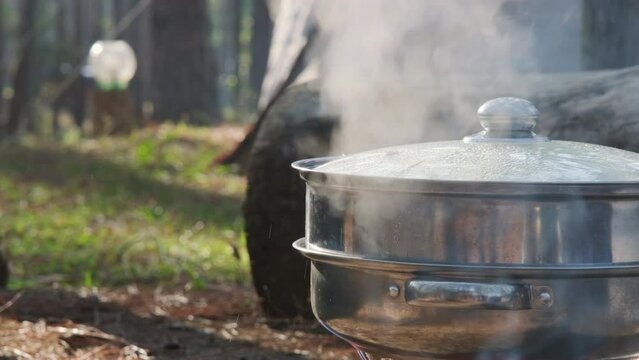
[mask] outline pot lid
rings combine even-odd
[[[532,132],[540,113],[535,106],[527,100],[515,98],[497,98],[484,103],[478,110],[479,120],[484,130],[461,140],[413,144],[384,148],[341,157],[317,167],[315,171],[323,173],[394,179],[477,182],[586,184],[639,182],[639,154],[614,148],[592,144],[566,141],[553,141]]]

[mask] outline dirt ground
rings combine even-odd
[[[313,321],[268,321],[260,316],[253,291],[249,288],[232,285],[219,285],[203,290],[169,289],[151,289],[134,286],[123,288],[89,290],[37,289],[18,292],[0,291],[0,359],[230,359],[245,360],[336,359],[353,360],[357,358],[347,344],[329,334]]]

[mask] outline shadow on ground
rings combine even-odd
[[[155,359],[208,359],[267,360],[319,358],[328,359],[353,359],[351,351],[343,344],[338,343],[331,335],[319,333],[315,330],[305,331],[296,330],[290,332],[291,337],[285,340],[283,333],[269,333],[251,334],[255,341],[243,340],[239,333],[249,333],[258,327],[252,325],[258,319],[252,314],[253,306],[239,306],[239,313],[232,314],[237,305],[209,312],[210,316],[206,326],[197,325],[197,320],[190,316],[191,321],[179,321],[169,316],[161,316],[135,311],[116,302],[105,300],[103,296],[82,296],[70,291],[48,289],[26,290],[19,299],[0,316],[0,323],[15,320],[46,324],[41,326],[53,329],[57,326],[91,327],[110,335],[123,339],[129,344],[139,347]],[[293,348],[277,350],[277,345],[266,349],[263,345],[266,337],[272,337]],[[6,301],[16,293],[0,292],[0,299]],[[75,338],[75,343],[66,338],[65,342],[74,346],[79,343]],[[317,348],[323,349],[325,355],[314,353]],[[94,341],[87,344],[95,347],[101,345]],[[0,345],[11,345],[5,338]],[[223,291],[214,296],[223,296]],[[224,297],[217,300],[225,303]],[[233,327],[234,320],[237,326]]]
[[[205,220],[224,227],[234,223],[238,220],[242,200],[238,197],[227,196],[160,181],[147,174],[142,170],[95,156],[69,149],[49,148],[34,148],[15,144],[2,146],[0,160],[0,172],[18,178],[23,181],[44,183],[59,188],[70,186],[76,186],[86,190],[87,195],[95,195],[104,201],[104,206],[122,206],[127,204],[118,203],[117,199],[143,202],[152,200],[165,209],[171,210],[187,223],[192,224],[199,220]]]

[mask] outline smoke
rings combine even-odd
[[[503,14],[504,0],[398,0],[322,0],[316,4],[320,37],[318,46],[324,106],[341,117],[341,128],[333,142],[333,153],[349,153],[388,145],[446,139],[458,139],[479,128],[474,114],[481,101],[487,100],[498,92],[496,84],[506,84],[510,95],[525,94],[525,87],[518,83],[515,76],[518,69],[535,69],[535,59],[531,54],[533,41],[529,31],[517,26]]]
[[[554,67],[551,71],[567,71],[572,65],[560,46],[542,48],[532,29],[535,14],[528,14],[528,24],[513,19],[522,4],[561,4],[573,15],[576,8],[566,0],[318,0],[317,11],[320,38],[318,46],[322,99],[327,111],[340,115],[341,127],[334,140],[333,153],[348,153],[395,144],[460,138],[479,129],[474,113],[482,102],[497,96],[525,96],[530,92],[545,88],[549,84],[529,84],[523,74]],[[309,213],[307,239],[325,248],[362,256],[375,256],[393,260],[415,257],[415,261],[441,261],[454,264],[481,263],[513,264],[611,263],[612,259],[610,216],[610,204],[583,201],[577,194],[557,202],[478,199],[383,191],[343,192],[319,188],[309,190],[309,203],[318,214]],[[430,318],[426,308],[410,321],[401,322],[391,319],[384,323],[382,344],[395,346],[398,340],[411,338],[411,345],[436,347],[447,342],[455,350],[445,349],[443,353],[461,351],[457,345],[465,340],[479,341],[473,331],[499,318],[499,324],[478,349],[478,358],[523,358],[529,354],[535,358],[574,358],[598,350],[604,336],[620,336],[637,324],[635,316],[626,311],[635,291],[632,285],[603,278],[535,281],[552,287],[557,295],[555,305],[546,312],[509,312],[507,316],[483,318],[482,312],[461,312],[463,319],[452,312]],[[354,336],[365,336],[366,318],[362,316],[369,300],[378,298],[374,293],[353,307]],[[352,283],[348,295],[329,301],[340,305],[340,314],[323,320],[345,320],[343,303],[356,297],[369,288]],[[457,332],[445,337],[438,333],[437,343],[427,344],[426,330],[441,331],[440,327],[429,328],[434,319],[453,326]],[[409,329],[404,337],[395,335],[423,319],[425,324],[417,330]],[[501,354],[501,349],[519,345],[521,349]],[[565,36],[558,32],[546,31],[547,36]],[[388,315],[389,307],[383,307],[378,315]],[[376,334],[383,327],[374,322]],[[512,279],[496,279],[508,284]],[[564,59],[561,67],[555,60]]]
[[[321,98],[327,112],[340,115],[340,126],[332,142],[332,153],[350,153],[391,145],[448,139],[459,139],[480,129],[475,113],[481,102],[491,99],[500,83],[512,84],[507,95],[521,95],[523,91],[515,80],[517,69],[535,67],[533,57],[526,55],[533,48],[530,34],[517,28],[502,12],[505,0],[321,0],[316,2],[316,13],[320,36],[316,49],[320,64]],[[374,253],[383,247],[386,237],[393,237],[383,230],[411,204],[412,198],[368,197],[354,197],[349,204],[357,218],[353,221],[358,233],[364,234],[366,250]],[[331,198],[332,207],[344,209],[344,199],[338,194]]]

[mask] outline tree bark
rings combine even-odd
[[[128,88],[128,93],[133,97],[132,108],[133,113],[138,119],[141,115],[141,111],[143,99],[141,92],[141,71],[142,66],[146,65],[144,62],[140,61],[141,57],[140,50],[140,40],[137,35],[138,29],[141,23],[140,21],[141,13],[133,22],[120,33],[116,37],[129,43],[134,51],[138,60],[138,69],[135,75],[131,81]],[[113,0],[113,20],[114,28],[118,26],[118,25],[136,5],[136,1],[130,0]]]
[[[328,152],[333,124],[332,119],[319,118],[319,87],[317,81],[289,87],[268,111],[251,153],[251,160],[247,168],[248,187],[244,210],[247,246],[251,261],[252,279],[263,308],[267,316],[292,318],[298,316],[312,317],[309,299],[309,262],[291,247],[292,242],[304,236],[305,184],[290,166],[292,162],[299,159],[324,155]]]
[[[216,9],[219,14],[216,18],[217,23],[214,31],[218,32],[216,37],[221,37],[221,42],[216,47],[216,55],[218,60],[220,77],[222,76],[220,83],[220,106],[223,108],[230,108],[237,109],[238,105],[240,85],[239,78],[239,65],[240,43],[239,39],[241,23],[242,0],[222,0],[217,5]]]
[[[583,60],[582,65],[585,70],[620,68],[639,64],[639,47],[636,40],[639,35],[639,2],[632,0],[584,0],[583,7]]]
[[[3,14],[0,17],[0,65],[2,65],[2,71],[0,71],[0,84],[3,79],[4,73],[4,61],[5,39],[5,21],[6,5],[4,0],[0,0],[0,14]]]
[[[4,0],[0,0],[0,125],[3,119],[4,102],[4,98],[1,92],[4,87],[5,65],[4,53],[5,47],[5,28],[4,17],[5,5]],[[5,259],[4,254],[0,252],[0,288],[5,288],[8,283],[9,277],[9,269]]]
[[[142,12],[137,20],[135,25],[137,42],[138,46],[136,48],[138,60],[138,69],[137,74],[133,81],[137,78],[139,86],[139,95],[143,124],[150,124],[154,118],[154,110],[152,105],[153,101],[153,67],[154,49],[152,35],[152,10],[150,6]]]
[[[219,112],[216,86],[217,82],[217,70],[212,49],[209,42],[210,24],[208,13],[207,0],[193,0],[186,2],[171,0],[155,0],[153,4],[153,34],[154,54],[153,59],[154,99],[155,117],[161,120],[185,120],[192,123],[211,124],[218,119]]]
[[[82,128],[83,126],[86,114],[86,100],[85,95],[86,87],[86,81],[82,76],[78,76],[73,81],[71,85],[65,90],[65,94],[61,96],[68,105],[73,116],[75,122],[78,127]],[[85,40],[86,36],[83,25],[83,16],[86,10],[87,4],[82,1],[74,1],[72,9],[73,18],[72,21],[72,31],[73,43],[75,44],[77,52],[73,58],[73,63],[81,63],[81,59],[88,52],[89,40]]]
[[[150,109],[143,111],[145,103],[151,100],[152,76],[152,48],[153,48],[150,17],[152,11],[150,6],[144,9],[117,38],[127,41],[135,51],[138,62],[138,67],[135,75],[131,82],[129,87],[134,97],[134,107],[137,117],[143,119],[143,124],[150,124],[152,114]],[[116,0],[114,3],[114,15],[116,27],[131,11],[137,8],[142,0]]]
[[[6,69],[4,56],[5,52],[5,24],[4,19],[5,15],[5,4],[4,0],[0,0],[0,124],[4,123],[4,96],[2,96],[2,90],[4,89],[5,73],[5,69]]]
[[[232,29],[232,38],[231,40],[233,52],[232,58],[234,63],[233,70],[234,81],[231,87],[232,95],[232,104],[237,111],[240,104],[240,98],[242,82],[240,80],[240,66],[241,44],[240,38],[241,34],[242,21],[243,1],[237,0],[233,0],[231,5],[233,18]]]
[[[29,85],[31,66],[31,57],[36,36],[32,36],[31,31],[33,27],[36,13],[37,4],[37,0],[24,0],[21,4],[21,20],[19,34],[19,40],[21,45],[17,53],[19,58],[17,69],[12,77],[13,95],[9,103],[9,111],[8,120],[2,135],[7,136],[12,136],[16,135],[20,128],[22,119],[25,115],[25,111],[29,103]]]
[[[253,25],[251,43],[250,49],[251,51],[250,84],[255,98],[252,105],[256,107],[259,96],[263,79],[266,72],[268,58],[273,28],[273,24],[267,7],[266,0],[254,0],[253,17]]]
[[[6,288],[8,284],[10,277],[10,271],[9,266],[6,259],[4,258],[3,254],[0,254],[0,289]]]
[[[57,45],[57,52],[55,58],[55,60],[58,65],[56,68],[54,78],[57,83],[63,80],[67,74],[62,71],[64,63],[68,64],[68,53],[66,49],[69,44],[69,32],[67,31],[68,17],[67,1],[63,0],[56,0],[57,12],[57,18],[55,22],[55,37]],[[54,135],[58,136],[59,130],[59,116],[62,109],[65,104],[59,99],[54,99],[51,105],[53,113],[53,127]]]

